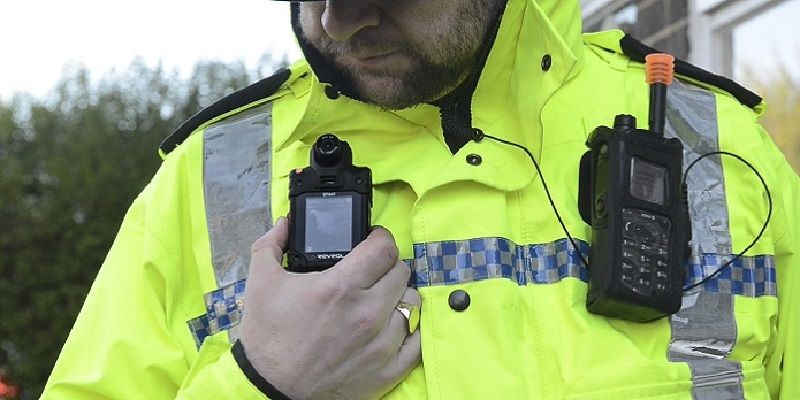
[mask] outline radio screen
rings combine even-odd
[[[665,205],[668,200],[666,197],[666,187],[668,179],[668,174],[666,168],[654,163],[649,162],[637,157],[633,157],[631,163],[631,179],[630,192],[632,196],[638,199],[661,205]]]

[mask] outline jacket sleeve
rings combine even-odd
[[[116,399],[214,399],[218,398],[265,399],[264,395],[248,381],[234,360],[225,333],[207,339],[198,351],[187,324],[187,316],[195,316],[202,309],[203,278],[196,257],[191,248],[198,245],[174,230],[192,230],[185,227],[191,207],[186,205],[187,184],[178,176],[176,163],[167,160],[152,182],[140,195],[129,210],[107,258],[100,270],[45,388],[42,398],[64,400],[93,398]],[[172,205],[164,205],[171,198]]]
[[[230,350],[232,346],[221,336],[217,335],[209,338],[205,341],[200,351],[200,356],[188,374],[176,398],[183,399],[230,398],[243,399],[263,399],[267,398],[245,377],[239,368]]]
[[[769,188],[773,192],[774,212],[772,219],[778,235],[775,239],[775,260],[777,273],[779,312],[774,350],[766,365],[768,383],[773,398],[788,399],[800,399],[800,334],[800,179],[797,174],[787,162],[779,151],[774,149],[775,158],[774,177]]]

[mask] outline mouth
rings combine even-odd
[[[398,61],[401,55],[400,51],[395,50],[393,51],[385,52],[374,54],[355,54],[346,56],[346,58],[350,60],[352,64],[359,67],[372,68],[386,66],[395,62]]]

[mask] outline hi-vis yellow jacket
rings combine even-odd
[[[189,128],[193,133],[164,144],[164,165],[131,207],[47,385],[44,399],[180,399],[264,398],[239,370],[229,351],[237,332],[251,244],[277,217],[288,213],[288,171],[307,165],[310,146],[321,133],[333,132],[351,144],[356,164],[372,168],[375,187],[372,223],[390,228],[422,294],[422,363],[386,399],[733,399],[800,398],[800,294],[798,179],[757,121],[764,107],[754,95],[727,83],[725,91],[685,75],[670,88],[667,133],[685,142],[687,163],[704,153],[720,150],[740,154],[755,166],[771,189],[774,209],[770,225],[758,243],[720,276],[686,294],[679,314],[650,323],[633,323],[589,314],[585,308],[587,272],[556,220],[530,160],[521,150],[492,141],[469,142],[453,156],[443,140],[438,108],[427,105],[387,112],[327,90],[302,61],[276,77],[221,102],[230,110]],[[640,64],[621,52],[621,32],[582,35],[577,0],[509,0],[497,37],[473,97],[472,120],[477,129],[526,146],[538,160],[568,229],[587,252],[591,232],[577,211],[578,168],[586,137],[597,125],[610,125],[616,114],[629,113],[647,122],[648,91]],[[711,158],[691,170],[689,199],[694,233],[687,283],[698,282],[748,245],[761,229],[770,205],[755,173],[733,158]],[[449,298],[454,291],[470,296],[469,306],[460,313],[451,308]],[[482,157],[479,165],[465,161],[473,153]]]

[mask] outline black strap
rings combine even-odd
[[[231,351],[236,362],[239,367],[250,382],[271,400],[291,400],[290,398],[278,390],[263,377],[259,373],[252,365],[246,356],[244,348],[240,340],[237,340],[233,346]]]
[[[702,69],[682,60],[676,60],[675,72],[679,75],[689,77],[721,89],[729,93],[737,99],[742,104],[750,108],[754,108],[762,102],[762,98],[758,95],[732,80],[726,77],[714,74],[708,71]],[[620,41],[620,45],[623,53],[631,59],[635,61],[644,63],[646,54],[657,53],[660,51],[646,45],[627,34]]]
[[[268,97],[278,91],[281,85],[289,79],[291,75],[291,70],[283,68],[279,70],[273,75],[267,78],[261,80],[231,94],[215,102],[211,105],[203,109],[183,123],[169,136],[160,144],[161,151],[168,154],[189,137],[189,135],[201,125],[215,117],[224,114],[251,103]]]

